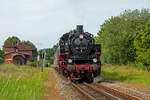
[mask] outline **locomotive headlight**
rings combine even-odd
[[[95,59],[94,57],[93,62],[96,63],[97,61],[96,57]]]
[[[83,39],[84,36],[82,34],[79,36],[81,40],[82,39]]]
[[[68,59],[68,63],[72,63],[72,59]]]

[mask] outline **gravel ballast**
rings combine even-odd
[[[83,100],[83,96],[82,95],[78,93],[78,91],[73,88],[70,84],[70,82],[62,79],[58,73],[54,70],[53,69],[53,73],[57,82],[56,83],[55,87],[58,91],[60,96],[63,97],[64,100]]]
[[[104,85],[115,89],[128,94],[131,95],[141,98],[143,100],[150,100],[150,94],[148,94],[138,91],[134,90],[130,88],[126,88],[117,84],[113,83],[103,82],[104,83],[100,83]]]

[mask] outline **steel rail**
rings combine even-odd
[[[121,99],[128,100],[141,100],[141,98],[127,94],[123,92],[120,92],[119,90],[106,86],[99,83],[94,82],[91,84],[84,83],[82,84],[89,88],[94,89],[92,90],[106,97],[110,100],[123,100]],[[93,97],[92,94],[89,93],[84,90],[79,86],[72,82],[69,83],[78,91],[83,95],[89,100],[97,100],[96,97]],[[62,79],[67,81],[68,79],[65,77],[61,75],[60,76]],[[58,73],[57,70],[56,72]]]
[[[72,82],[71,81],[71,85],[76,89],[89,100],[96,100],[96,99],[83,90],[78,86],[74,83]]]
[[[97,92],[98,92],[104,96],[111,100],[121,100],[121,99],[107,92],[106,92],[103,90],[92,86],[91,84],[83,83],[83,84],[92,89],[96,91]]]
[[[113,88],[108,87],[103,85],[99,83],[93,82],[95,83],[91,83],[94,85],[100,88],[104,89],[110,93],[114,94],[114,95],[124,98],[122,99],[131,100],[141,100],[141,98],[134,96],[121,92],[120,91]]]

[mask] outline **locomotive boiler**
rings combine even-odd
[[[70,77],[71,80],[84,80],[90,82],[92,82],[95,77],[99,75],[100,75],[101,69],[101,63],[100,59],[101,53],[101,45],[99,44],[95,44],[94,38],[92,34],[87,32],[84,32],[83,27],[82,25],[77,25],[77,28],[74,30],[64,34],[60,39],[59,44],[59,46],[54,56],[54,63],[57,70],[63,75],[67,77]]]

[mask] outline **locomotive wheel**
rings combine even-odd
[[[61,73],[64,77],[65,75],[64,68],[61,68]]]
[[[69,76],[68,75],[67,70],[66,69],[62,70],[65,72],[63,72],[65,77]]]
[[[26,60],[23,56],[17,55],[19,56],[15,56],[13,59],[13,63],[15,64],[22,65],[26,64]]]
[[[90,78],[90,77],[84,80],[86,81],[84,82],[91,83],[94,81],[94,78]]]
[[[91,76],[87,77],[87,79],[85,81],[88,83],[92,83],[94,80],[94,74],[92,72]]]
[[[61,65],[61,74],[66,77],[67,75],[66,71]]]

